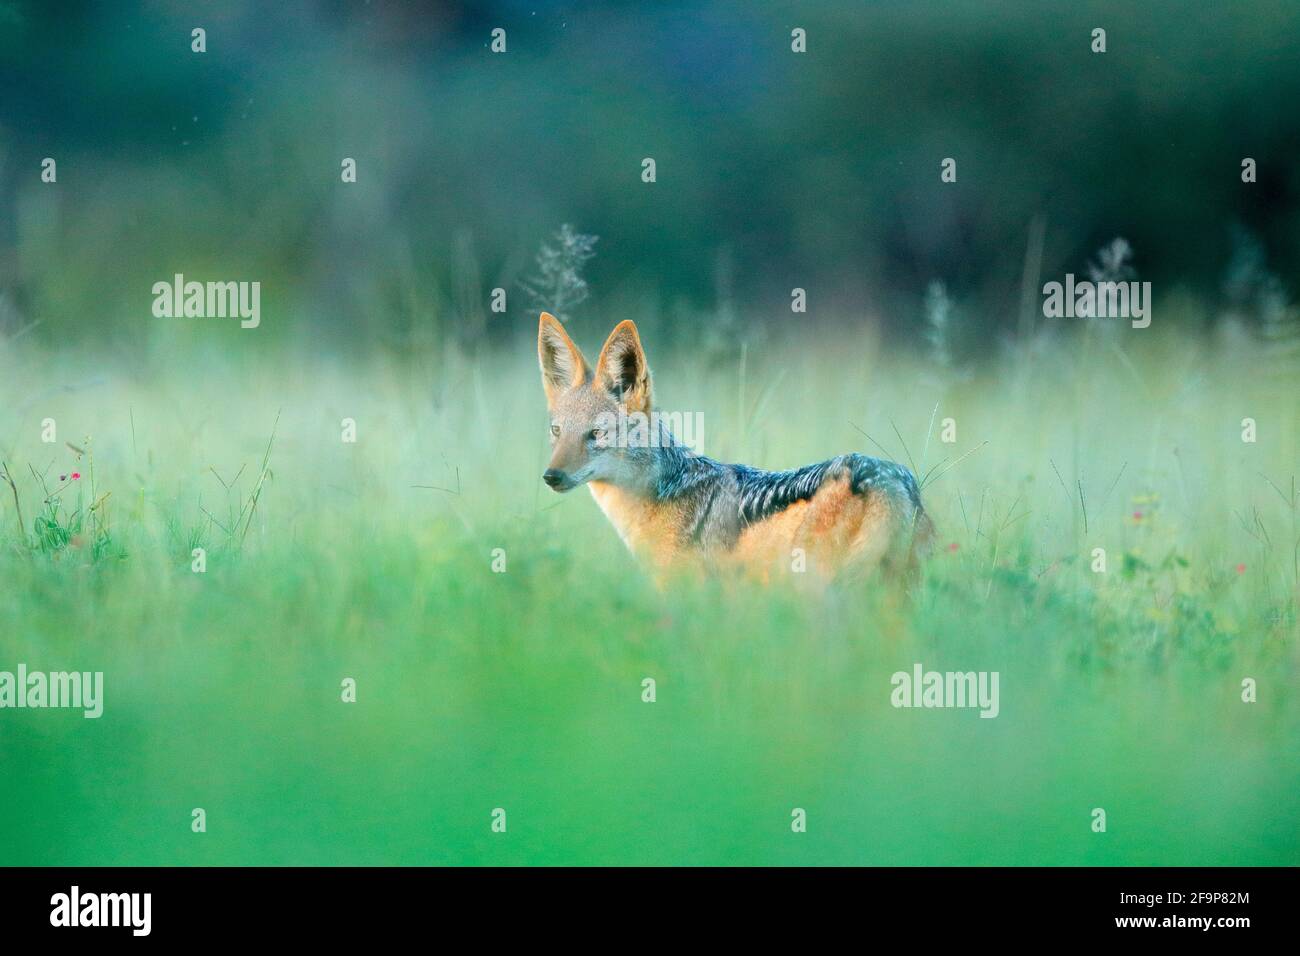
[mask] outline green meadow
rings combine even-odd
[[[197,325],[177,341],[127,355],[13,342],[0,351],[0,455],[14,487],[0,481],[0,669],[103,671],[103,717],[56,709],[0,709],[0,864],[874,864],[1295,865],[1300,859],[1300,704],[1296,699],[1300,433],[1296,359],[1251,345],[1088,325],[964,373],[884,348],[871,336],[803,338],[790,328],[748,346],[701,354],[687,333],[658,334],[651,315],[641,323],[661,409],[701,413],[708,455],[782,469],[854,449],[914,464],[940,533],[923,582],[906,602],[872,582],[811,594],[797,587],[696,578],[656,591],[583,489],[562,497],[545,489],[546,421],[529,318],[501,347],[340,357],[260,347],[259,332]],[[924,669],[1000,673],[1000,713],[891,707],[891,674]],[[618,315],[574,321],[575,338],[592,353]],[[794,809],[806,810],[807,832],[792,832]],[[492,831],[494,809],[506,810],[506,832]],[[193,809],[205,811],[206,832],[192,830]]]

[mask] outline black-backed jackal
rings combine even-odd
[[[660,572],[693,563],[714,567],[738,566],[764,580],[803,559],[807,571],[819,578],[882,568],[886,573],[910,578],[933,536],[933,525],[924,510],[915,476],[903,465],[852,453],[789,471],[769,472],[745,465],[721,463],[696,454],[676,440],[653,412],[651,375],[634,322],[622,321],[610,334],[593,369],[553,315],[541,313],[538,342],[539,358],[549,413],[553,455],[542,479],[556,492],[567,492],[585,483],[628,547]],[[625,422],[636,422],[629,440]]]

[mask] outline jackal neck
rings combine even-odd
[[[654,565],[664,567],[671,563],[676,553],[680,537],[681,519],[679,503],[662,500],[651,494],[608,482],[593,480],[587,484],[595,500],[628,548],[635,554],[647,557]]]

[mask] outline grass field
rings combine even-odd
[[[9,487],[0,482],[0,669],[104,671],[104,715],[95,721],[69,710],[0,710],[0,864],[1300,864],[1300,716],[1297,639],[1300,424],[1296,360],[1164,336],[1080,336],[963,376],[856,341],[772,341],[712,363],[675,357],[669,344],[646,337],[661,407],[702,412],[706,454],[781,469],[850,450],[893,455],[933,474],[923,493],[940,533],[924,584],[908,605],[861,586],[816,596],[704,579],[654,591],[584,490],[559,498],[539,482],[547,451],[543,400],[531,343],[498,354],[331,360],[255,351],[256,338],[232,331],[222,351],[163,349],[126,358],[16,345],[0,353],[0,451],[22,503],[22,534]],[[1000,672],[1001,714],[892,708],[890,675],[920,662],[928,669]],[[791,809],[807,810],[807,833],[791,832]],[[1242,702],[1242,679],[1257,681],[1258,702]],[[192,809],[206,810],[207,832],[191,832]],[[952,417],[957,441],[941,442],[938,423]],[[356,679],[357,702],[341,702],[343,679]],[[1256,420],[1257,441],[1242,442],[1242,419]],[[356,443],[341,440],[343,418],[356,420]],[[507,832],[490,829],[496,807],[507,810]],[[657,701],[641,701],[645,677],[656,679]],[[193,548],[206,549],[206,572],[192,571]],[[1096,807],[1107,811],[1106,833],[1091,830]],[[1106,549],[1106,573],[1093,572],[1094,548]],[[42,442],[43,420],[54,419],[57,440]],[[606,330],[579,327],[584,348]]]

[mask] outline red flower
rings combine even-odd
[[[1246,564],[1242,563],[1237,564],[1235,569],[1238,574],[1243,574],[1246,569]]]
[[[1133,515],[1134,521],[1141,521],[1143,516],[1141,511],[1134,511]]]
[[[73,480],[77,480],[81,477],[79,472],[74,472],[70,475]]]
[[[954,552],[958,550],[959,546],[957,542],[952,542],[948,547],[948,552]]]

